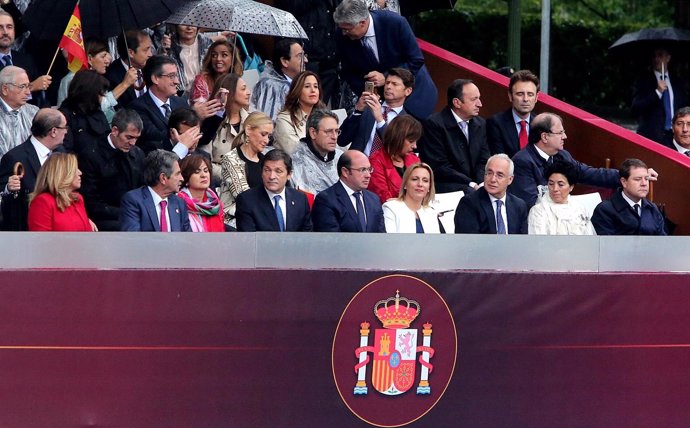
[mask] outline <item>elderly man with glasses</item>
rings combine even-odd
[[[31,134],[31,127],[32,121],[39,108],[27,103],[30,96],[30,82],[27,73],[21,68],[9,65],[0,70],[0,159],[6,153],[26,140]]]
[[[337,115],[330,110],[313,110],[307,121],[307,136],[301,140],[299,145],[292,157],[295,166],[292,178],[295,187],[308,193],[315,195],[336,183],[338,179],[337,163],[343,152],[337,146],[337,139],[340,134],[339,124]]]
[[[544,175],[545,167],[555,161],[572,164],[578,175],[578,181],[587,185],[614,189],[618,187],[620,182],[619,170],[607,168],[595,168],[575,160],[572,156],[564,147],[567,137],[561,117],[553,113],[543,113],[536,116],[531,123],[528,145],[516,153],[512,160],[515,166],[515,177],[509,188],[509,192],[525,201],[530,208],[535,204],[539,196],[546,192],[547,179]],[[649,174],[651,180],[656,180],[658,174],[650,167]]]

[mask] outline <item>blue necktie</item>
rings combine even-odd
[[[3,59],[5,66],[9,66],[13,65],[13,64],[12,60],[11,55],[5,55],[3,58]]]
[[[356,204],[357,216],[363,233],[364,232],[366,231],[366,219],[364,209],[361,198],[361,192],[354,192],[353,194],[356,200]]]
[[[275,212],[279,226],[281,232],[285,232],[285,222],[283,217],[283,213],[281,208],[280,205],[281,196],[280,195],[276,195],[274,196],[275,206]]]
[[[668,88],[662,94],[662,100],[664,108],[665,115],[664,130],[668,130],[672,129],[672,120],[673,112],[671,104],[670,95]],[[666,76],[661,76],[662,80],[664,80],[668,83]]]
[[[503,203],[500,199],[495,201],[497,207],[496,210],[496,224],[497,234],[507,234],[505,227],[505,224],[503,219],[501,210]]]

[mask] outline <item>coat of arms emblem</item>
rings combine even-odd
[[[354,390],[355,395],[368,395],[368,387],[366,381],[367,367],[371,361],[370,352],[373,356],[371,384],[375,390],[382,394],[392,396],[403,394],[412,388],[415,380],[417,361],[421,364],[420,380],[415,392],[420,395],[432,393],[428,375],[434,370],[430,360],[435,353],[431,345],[432,323],[425,323],[421,332],[410,327],[413,322],[421,313],[419,302],[400,296],[398,289],[395,296],[377,302],[374,306],[374,314],[379,320],[384,328],[374,330],[374,346],[369,346],[370,323],[364,322],[360,324],[360,345],[354,352],[359,361],[354,368],[357,380]],[[423,343],[418,345],[420,335]]]

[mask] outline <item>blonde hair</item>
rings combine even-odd
[[[78,194],[72,191],[71,186],[78,169],[78,163],[77,158],[74,154],[60,153],[53,153],[46,161],[40,169],[36,181],[34,192],[30,194],[29,198],[30,204],[38,194],[48,193],[55,197],[58,209],[62,212],[74,202],[78,200]]]
[[[259,111],[256,111],[249,114],[246,118],[243,123],[243,128],[237,136],[233,140],[231,145],[231,149],[234,149],[246,142],[247,135],[246,133],[247,129],[253,129],[269,124],[273,124],[272,118],[263,112]]]
[[[406,194],[406,187],[408,184],[411,175],[414,170],[420,168],[427,170],[429,172],[430,184],[429,191],[422,201],[422,206],[427,207],[430,202],[434,200],[435,194],[434,176],[433,171],[429,165],[423,162],[419,162],[412,165],[407,168],[403,176],[398,198],[400,201],[404,201]]]

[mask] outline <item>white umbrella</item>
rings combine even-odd
[[[226,30],[245,33],[267,35],[290,38],[303,39],[309,39],[299,23],[292,14],[277,8],[251,0],[196,0],[183,5],[165,21],[169,23],[187,25],[216,30]]]

